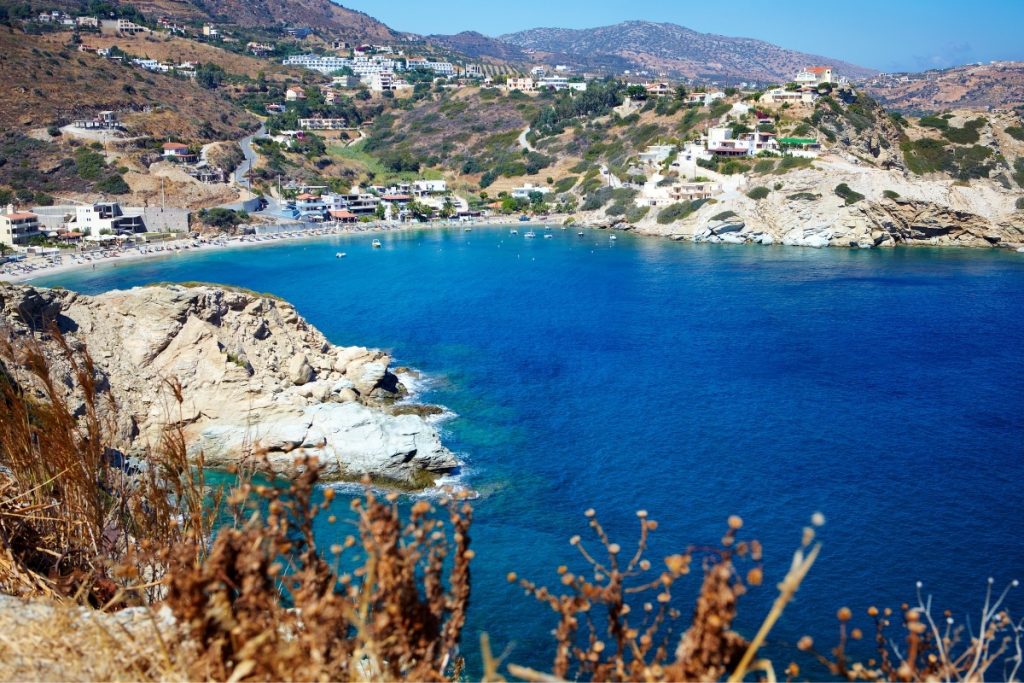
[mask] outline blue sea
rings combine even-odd
[[[720,540],[730,513],[744,518],[743,534],[765,544],[765,583],[741,599],[739,629],[750,636],[767,610],[812,512],[825,514],[820,558],[770,638],[769,653],[784,667],[799,636],[812,632],[824,652],[833,644],[838,607],[854,609],[854,624],[867,629],[866,607],[914,602],[916,581],[958,620],[979,615],[988,576],[1000,587],[1024,574],[1024,544],[1019,536],[1024,493],[1018,478],[1024,447],[1024,255],[1000,251],[932,249],[855,250],[688,244],[587,230],[585,237],[555,229],[553,239],[524,240],[501,228],[337,237],[252,248],[212,250],[58,276],[39,281],[91,293],[159,281],[198,280],[233,284],[283,296],[335,343],[380,346],[428,376],[422,400],[445,405],[457,416],[443,423],[444,441],[466,462],[461,479],[476,491],[472,607],[464,641],[475,671],[477,636],[486,630],[497,652],[511,647],[508,661],[550,669],[552,614],[505,581],[509,571],[556,587],[556,566],[585,567],[567,540],[577,532],[588,539],[584,510],[593,506],[610,534],[628,550],[636,539],[638,508],[659,522],[651,559]],[[698,583],[695,577],[679,604],[687,615]],[[1010,596],[1019,618],[1024,600]],[[372,237],[383,239],[383,249],[370,249]]]

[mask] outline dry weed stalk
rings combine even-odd
[[[859,628],[847,628],[853,616],[851,609],[843,608],[838,611],[839,631],[838,643],[831,651],[831,658],[816,651],[813,639],[806,635],[798,644],[799,648],[812,654],[834,676],[848,680],[884,681],[980,681],[995,678],[1017,682],[1024,653],[1024,620],[1013,621],[1004,605],[1009,592],[1020,584],[1015,579],[995,598],[992,592],[994,580],[990,577],[976,633],[969,619],[959,625],[948,610],[939,617],[933,614],[932,595],[922,596],[922,583],[917,583],[917,605],[902,604],[899,609],[902,637],[889,635],[896,612],[890,608],[869,607],[866,614],[873,620],[876,657],[863,662],[850,660],[847,650],[850,641],[859,641],[865,636]],[[792,663],[789,672],[792,678],[800,672]],[[1002,671],[995,670],[997,664],[1002,664]]]
[[[244,523],[219,533],[207,558],[196,568],[191,563],[192,551],[185,545],[181,561],[173,561],[167,603],[187,630],[197,655],[193,676],[223,680],[249,678],[278,680],[371,679],[443,680],[461,670],[458,647],[469,597],[469,563],[474,553],[468,548],[471,507],[460,500],[446,500],[451,541],[443,520],[433,517],[434,506],[423,500],[412,505],[409,522],[403,525],[394,494],[382,500],[368,488],[364,500],[354,499],[352,506],[357,515],[359,535],[329,548],[336,564],[349,559],[345,553],[358,546],[363,552],[354,571],[339,574],[318,553],[312,530],[315,516],[333,500],[333,490],[326,490],[323,504],[312,502],[318,470],[315,461],[305,461],[296,480],[286,488],[245,483],[229,497]],[[450,561],[447,586],[444,579],[446,561]],[[256,499],[259,507],[245,504]]]
[[[550,676],[510,664],[509,670],[514,676],[534,680],[581,678],[596,680],[716,680],[732,669],[747,646],[743,638],[731,629],[738,598],[745,593],[747,584],[759,585],[762,577],[760,543],[737,539],[743,521],[731,516],[720,548],[690,548],[685,552],[664,558],[665,570],[655,572],[645,556],[650,534],[657,529],[657,522],[639,510],[640,533],[636,549],[626,560],[619,545],[610,540],[592,509],[586,512],[588,523],[603,549],[606,559],[597,559],[576,535],[570,541],[588,564],[587,576],[571,573],[564,565],[557,570],[568,593],[556,593],[525,579],[518,582],[528,594],[549,606],[558,616],[553,666]],[[681,613],[671,605],[675,583],[689,574],[695,557],[700,560],[704,576],[691,623],[675,648],[673,628]],[[756,564],[747,572],[746,583],[741,579],[734,563],[737,558],[748,558]],[[603,629],[594,622],[602,618],[605,622]],[[514,573],[509,575],[510,582],[518,579]],[[635,610],[629,599],[640,606]]]
[[[86,349],[73,349],[54,326],[44,337],[56,351],[51,358],[34,337],[17,337],[5,330],[0,342],[0,516],[0,590],[22,596],[72,597],[96,606],[117,606],[154,600],[163,568],[156,558],[156,552],[190,537],[196,550],[204,548],[212,517],[208,500],[204,500],[202,472],[188,466],[182,433],[169,430],[163,443],[145,458],[149,466],[133,467],[123,456],[109,417],[118,409],[101,385],[103,381]]]

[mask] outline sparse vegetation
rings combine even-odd
[[[769,195],[771,191],[769,188],[762,186],[758,186],[753,188],[746,193],[747,197],[756,201],[764,199]]]
[[[851,205],[864,199],[864,195],[853,190],[845,183],[840,183],[834,190],[836,195],[843,199],[846,205]]]

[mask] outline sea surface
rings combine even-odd
[[[336,344],[378,346],[427,374],[421,400],[442,404],[457,415],[441,424],[447,445],[465,460],[461,481],[476,490],[472,605],[465,640],[471,671],[479,669],[475,642],[485,630],[498,653],[509,647],[508,661],[550,669],[554,615],[505,581],[508,571],[557,587],[556,567],[586,568],[568,541],[574,533],[590,539],[583,510],[593,507],[611,535],[628,551],[636,540],[638,508],[659,522],[651,554],[655,571],[666,554],[719,541],[730,513],[743,516],[745,537],[761,539],[765,549],[765,583],[741,599],[739,628],[750,636],[767,610],[812,512],[825,514],[822,555],[770,638],[769,652],[783,668],[801,634],[812,633],[823,652],[835,642],[837,608],[852,607],[856,625],[869,630],[866,607],[914,602],[916,581],[958,620],[979,616],[988,576],[998,589],[1024,574],[1020,469],[1024,453],[1024,255],[998,251],[933,249],[857,250],[690,244],[621,235],[613,243],[604,231],[553,231],[553,239],[526,240],[502,227],[336,237],[253,248],[212,250],[67,274],[38,281],[91,293],[159,281],[197,280],[232,284],[283,296]],[[679,593],[679,605],[688,616],[697,579]],[[319,532],[325,543],[352,530],[324,525]],[[1011,594],[1010,605],[1022,617],[1024,598]]]

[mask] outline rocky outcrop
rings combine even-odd
[[[793,246],[874,248],[908,245],[1021,248],[1024,244],[1024,214],[1014,206],[1020,195],[990,180],[976,180],[967,185],[947,179],[925,178],[897,170],[886,170],[831,157],[815,160],[815,167],[771,177],[771,191],[767,197],[756,201],[740,191],[723,193],[683,220],[667,225],[657,224],[654,209],[635,228],[639,233],[669,236],[674,239],[716,243],[784,244]],[[842,183],[864,197],[848,205],[835,191]]]
[[[252,453],[262,453],[272,472],[288,474],[301,456],[318,456],[328,477],[347,479],[367,475],[415,486],[459,465],[453,455],[441,444],[437,430],[419,415],[392,415],[386,407],[406,391],[389,367],[390,358],[383,352],[362,347],[337,347],[299,316],[292,304],[254,293],[207,286],[154,286],[87,296],[65,291],[6,285],[0,292],[3,322],[16,333],[43,332],[54,322],[74,350],[87,348],[94,361],[100,385],[108,390],[118,407],[113,413],[119,438],[138,450],[158,442],[167,425],[182,424],[194,455],[201,451],[208,465],[227,466]],[[63,382],[71,387],[70,373],[52,341],[46,345]]]

